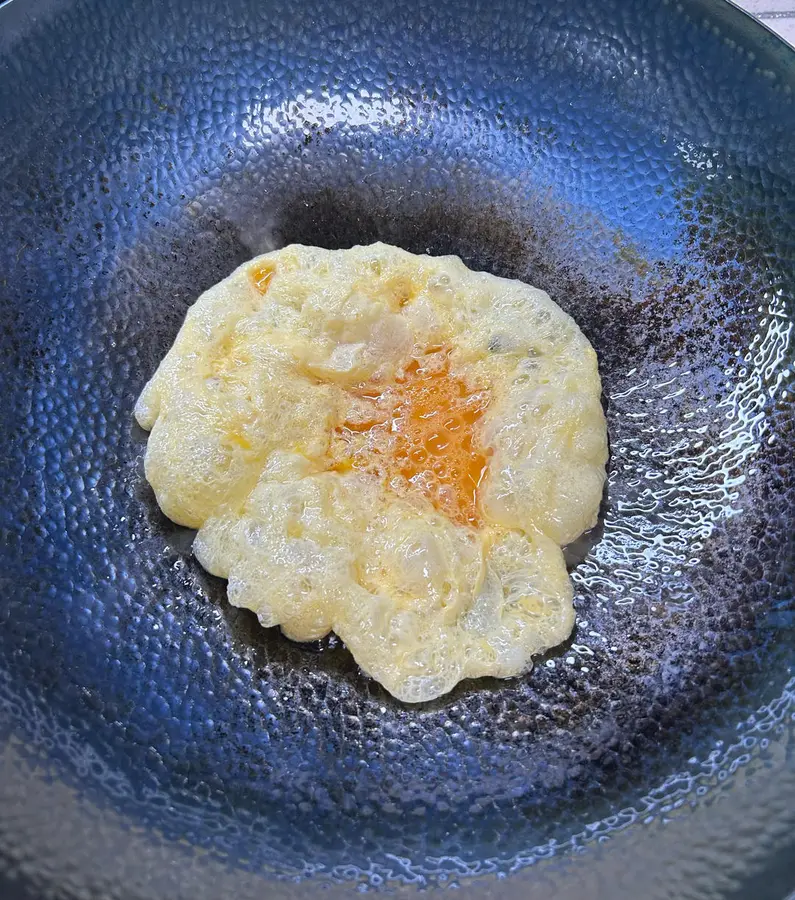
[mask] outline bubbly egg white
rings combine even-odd
[[[265,627],[280,625],[287,637],[304,642],[333,631],[343,640],[362,669],[402,701],[417,702],[438,697],[466,677],[517,675],[531,668],[531,658],[567,638],[573,625],[572,590],[560,548],[595,524],[604,482],[607,444],[596,355],[577,325],[544,292],[523,284],[468,270],[458,258],[417,256],[381,243],[337,252],[295,245],[254,259],[204,294],[192,306],[174,344],[138,400],[135,412],[141,426],[151,431],[145,459],[145,473],[165,514],[180,524],[199,529],[193,549],[204,568],[227,580],[230,603],[254,610]]]

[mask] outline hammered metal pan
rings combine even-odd
[[[395,3],[271,0],[15,0],[0,10],[0,414],[3,426],[0,479],[0,897],[136,900],[335,896],[456,886],[476,898],[780,898],[795,885],[795,684],[792,671],[795,552],[795,428],[793,342],[795,271],[795,53],[723,0],[566,0],[445,0]],[[521,680],[467,682],[431,705],[404,707],[360,673],[339,642],[297,646],[226,603],[224,584],[204,573],[189,552],[192,535],[164,519],[142,474],[145,435],[133,425],[132,406],[197,295],[254,254],[295,241],[337,248],[376,240],[419,252],[459,254],[469,266],[538,284],[576,318],[600,355],[611,446],[609,481],[597,529],[567,552],[576,589],[577,631]]]

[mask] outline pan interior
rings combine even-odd
[[[282,877],[322,873],[340,880],[444,881],[487,871],[507,872],[699,798],[738,770],[764,764],[772,739],[790,748],[794,516],[792,296],[795,205],[795,116],[781,61],[748,57],[739,20],[704,24],[663,3],[599,4],[598,10],[503,2],[410,8],[412,28],[373,5],[195,3],[178,13],[141,0],[120,7],[78,0],[5,51],[0,118],[7,162],[0,173],[0,287],[4,425],[0,725],[93,802],[111,804],[136,824]],[[420,253],[458,253],[468,266],[536,284],[573,315],[599,354],[611,445],[608,483],[598,527],[568,551],[576,589],[577,631],[522,680],[468,682],[433,704],[406,708],[361,675],[338,641],[298,647],[225,601],[225,584],[205,574],[189,553],[191,534],[164,519],[142,475],[145,434],[132,425],[132,406],[197,295],[251,256],[293,241],[338,249],[377,239]],[[11,855],[17,845],[0,812],[0,850]]]

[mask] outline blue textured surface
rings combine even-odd
[[[393,14],[372,3],[105,3],[77,0],[34,25],[0,54],[0,365],[2,372],[0,727],[91,803],[116,808],[132,825],[223,854],[235,866],[287,877],[305,874],[375,886],[391,879],[439,883],[482,872],[508,873],[629,826],[641,828],[742,770],[792,771],[795,437],[792,330],[795,250],[795,75],[788,51],[718,4],[619,3],[407,3]],[[578,320],[600,354],[611,441],[611,474],[599,532],[571,550],[579,625],[572,640],[521,681],[469,683],[419,710],[403,707],[359,673],[342,646],[298,647],[226,603],[223,584],[205,574],[189,554],[190,534],[163,519],[142,476],[145,436],[132,425],[132,405],[198,294],[252,255],[293,241],[339,248],[380,239],[416,252],[457,253],[470,265],[542,286]],[[0,810],[0,860],[12,871],[38,823],[6,804]],[[777,817],[791,825],[795,797],[784,791]]]

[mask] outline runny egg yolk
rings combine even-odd
[[[341,434],[357,446],[351,457],[351,467],[379,474],[390,483],[402,479],[429,499],[438,510],[457,523],[477,527],[481,524],[476,494],[488,467],[488,456],[479,445],[481,419],[490,401],[487,390],[475,390],[450,372],[448,354],[439,348],[432,348],[429,352],[411,360],[394,384],[385,388],[379,385],[361,385],[353,393],[373,404],[373,414],[368,421],[345,421]]]

